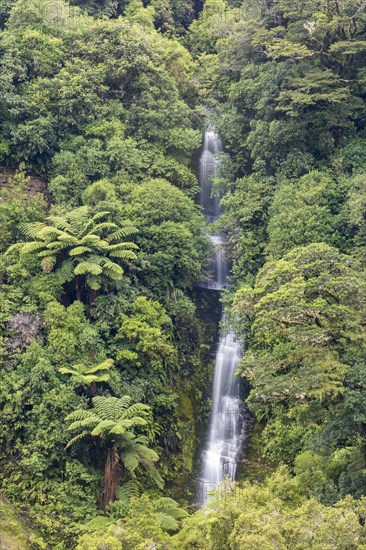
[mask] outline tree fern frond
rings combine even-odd
[[[96,263],[92,263],[88,261],[84,261],[82,262],[81,262],[75,267],[74,272],[75,275],[80,275],[84,274],[89,273],[93,275],[100,275],[103,271],[102,267]]]
[[[101,288],[101,281],[100,277],[92,275],[88,275],[86,280],[87,284],[92,290],[97,291]]]
[[[106,229],[110,229],[110,230],[114,229],[118,230],[118,225],[112,222],[102,222],[92,227],[92,233],[94,234],[105,231]]]
[[[23,248],[25,243],[21,242],[22,243],[16,243],[10,246],[7,250],[4,255],[6,256],[12,254],[10,253],[16,252],[21,254],[22,248]]]
[[[124,416],[125,412],[129,407],[131,403],[132,399],[127,395],[125,395],[121,397],[121,398],[114,402],[116,418],[116,420]]]
[[[102,419],[114,420],[115,423],[120,417],[116,414],[116,408],[118,407],[118,403],[119,399],[115,397],[111,397],[95,396],[92,401],[96,412]]]
[[[87,222],[89,211],[89,206],[82,206],[68,213],[67,218],[70,227],[73,234],[79,234],[80,230]]]
[[[69,255],[71,256],[75,256],[84,254],[89,252],[93,252],[93,249],[89,248],[91,247],[81,246],[77,246],[69,251]]]
[[[37,237],[39,232],[46,227],[48,226],[42,222],[34,222],[30,223],[21,223],[19,227],[21,233],[27,237],[33,238],[33,239]]]
[[[107,241],[102,240],[99,236],[92,233],[88,233],[88,234],[82,237],[79,242],[79,245],[82,246],[98,247],[103,249],[108,248],[109,245]]]
[[[112,213],[109,211],[100,211],[93,215],[92,220],[94,222],[96,222],[110,215]]]
[[[139,248],[135,243],[131,242],[119,242],[121,243],[114,244],[110,244],[108,248],[108,252],[110,252],[120,250],[131,249],[138,250]]]
[[[79,240],[75,237],[74,236],[64,232],[59,234],[58,233],[57,240],[59,241],[66,245],[71,246],[75,246],[79,244]]]
[[[60,278],[62,283],[72,280],[74,275],[74,266],[71,260],[67,259],[66,259],[64,260],[63,260],[60,266],[56,271]]]
[[[68,414],[65,419],[67,421],[72,421],[83,420],[83,419],[91,417],[91,416],[96,418],[98,421],[98,417],[89,409],[76,409],[76,410]]]
[[[44,249],[45,245],[43,242],[39,241],[30,241],[32,242],[22,243],[21,254],[24,255],[43,249]]]
[[[116,423],[114,425],[112,429],[111,427],[110,433],[112,434],[119,435],[123,435],[127,430],[129,428],[136,426],[143,426],[147,424],[146,420],[140,417],[133,417],[135,418],[127,419],[122,419]]]
[[[99,372],[99,371],[110,370],[111,368],[114,364],[114,360],[112,359],[106,359],[106,360],[93,367],[88,369],[87,373],[89,374],[93,374]]]
[[[179,525],[176,519],[167,513],[163,512],[157,512],[156,515],[160,524],[161,528],[166,531],[176,531],[179,529]]]
[[[106,374],[98,374],[90,375],[86,374],[81,376],[80,379],[83,383],[90,384],[94,382],[108,382],[110,378],[110,376],[107,372]]]
[[[81,428],[85,428],[94,429],[99,420],[99,419],[92,416],[85,418],[82,420],[76,420],[72,422],[68,428],[69,431],[79,430]],[[91,433],[93,432],[88,432]]]
[[[50,215],[47,219],[54,227],[63,231],[70,231],[71,228],[70,225],[65,217],[59,216]]]
[[[64,233],[60,230],[51,226],[45,226],[37,233],[36,238],[43,241],[48,243],[52,240],[57,238],[63,234]]]
[[[103,258],[102,260],[102,264],[105,271],[107,272],[108,276],[110,276],[115,279],[121,278],[124,272],[122,268],[117,263],[113,262],[107,258]]]
[[[110,252],[110,254],[111,257],[121,258],[127,260],[136,260],[137,258],[136,254],[130,250],[117,250]]]
[[[77,375],[81,374],[85,365],[81,364],[77,364],[70,367],[61,367],[58,371],[62,374],[69,374],[74,376]]]
[[[104,211],[105,212],[100,212],[95,214],[91,219],[87,221],[83,228],[83,230],[81,234],[81,236],[85,235],[90,232],[99,220],[103,220],[105,218],[109,215],[110,215],[110,212]]]
[[[136,451],[132,450],[129,450],[123,454],[121,458],[124,465],[128,471],[132,472],[138,467],[139,463],[139,455]]]
[[[75,436],[69,441],[65,447],[65,451],[67,449],[76,442],[88,435],[90,433],[87,431],[83,431],[83,432]]]
[[[66,244],[59,241],[54,241],[44,245],[46,246],[46,247],[50,252],[55,253],[59,252],[65,249],[67,245]]]
[[[126,418],[130,418],[134,416],[134,415],[138,413],[142,416],[148,416],[150,413],[151,408],[147,405],[139,403],[137,403],[132,405],[127,409],[125,414]]]
[[[135,226],[131,225],[127,225],[123,227],[118,229],[117,231],[112,233],[107,236],[106,237],[107,240],[112,243],[114,241],[122,239],[120,238],[125,238],[129,236],[138,232],[137,228]]]
[[[105,431],[111,433],[111,428],[113,428],[114,424],[115,424],[113,420],[106,419],[99,422],[98,423],[91,432],[92,437],[93,436],[100,436],[104,435]]]
[[[164,486],[164,481],[153,463],[150,462],[146,464],[145,465],[150,476],[156,485],[158,489],[162,489]]]
[[[141,460],[144,462],[154,462],[158,461],[159,457],[157,453],[152,449],[144,445],[137,444],[135,447],[136,448]]]
[[[132,498],[138,498],[141,494],[141,486],[140,484],[137,480],[133,479],[135,480],[130,480],[122,485],[119,489],[118,492],[118,498],[120,499],[124,499],[128,500]]]

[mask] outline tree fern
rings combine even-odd
[[[70,413],[65,420],[71,422],[68,429],[82,432],[70,439],[67,448],[87,435],[100,438],[106,442],[108,450],[105,468],[104,488],[102,498],[104,509],[111,500],[116,498],[120,473],[121,462],[126,470],[133,473],[141,465],[147,467],[151,473],[153,469],[153,463],[158,460],[158,454],[147,446],[147,438],[141,435],[137,436],[133,431],[135,427],[147,424],[146,418],[150,413],[150,407],[141,403],[131,404],[131,399],[128,395],[121,398],[97,396],[92,399],[93,408],[88,410],[80,409]],[[156,479],[160,477],[156,471]],[[80,370],[80,366],[76,367]]]
[[[63,367],[58,370],[62,374],[69,374],[75,382],[81,385],[92,384],[109,381],[110,375],[109,371],[114,363],[114,359],[108,359],[96,365],[92,366],[88,366],[84,364],[76,364],[70,367]]]
[[[137,231],[129,221],[122,228],[107,218],[111,214],[106,211],[92,215],[88,206],[82,206],[63,215],[52,215],[47,218],[47,224],[38,222],[21,225],[21,232],[29,242],[20,243],[9,248],[8,253],[19,253],[24,257],[34,255],[38,256],[42,268],[46,273],[56,269],[62,284],[70,281],[75,277],[75,287],[77,299],[81,299],[85,285],[94,291],[98,291],[102,285],[122,279],[124,271],[120,263],[136,259],[135,251],[139,248],[132,242],[122,242],[124,237]],[[118,263],[109,259],[112,257],[118,259]]]

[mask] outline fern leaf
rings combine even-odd
[[[75,246],[79,244],[79,242],[77,238],[67,233],[62,233],[57,236],[57,240],[68,246]]]
[[[110,376],[107,372],[107,374],[97,374],[89,375],[87,374],[80,377],[81,382],[86,384],[90,384],[94,382],[108,382],[110,378]]]
[[[82,420],[76,420],[69,425],[68,429],[69,431],[78,430],[81,428],[95,428],[95,423],[99,422],[99,418],[95,418],[94,416],[90,416],[90,417],[85,418]],[[92,435],[94,434],[91,431]]]
[[[75,275],[80,275],[84,274],[89,273],[93,275],[100,275],[103,271],[102,267],[96,263],[92,263],[88,261],[84,261],[82,262],[81,262],[75,267],[74,272]]]
[[[122,500],[123,499],[130,500],[128,499],[134,498],[138,498],[141,494],[141,487],[140,483],[136,480],[129,480],[129,481],[125,483],[119,488],[118,493],[118,498]]]
[[[110,212],[104,211],[102,212],[96,213],[92,218],[85,223],[82,233],[82,235],[85,235],[93,229],[98,221],[103,219],[110,215]]]
[[[67,449],[76,442],[88,435],[90,433],[87,431],[83,431],[83,432],[75,436],[69,441],[65,447],[65,451]]]
[[[106,360],[99,364],[89,369],[88,369],[87,373],[90,374],[98,373],[99,371],[110,370],[110,369],[114,364],[114,360],[112,359],[106,359]]]
[[[73,234],[76,235],[80,234],[80,233],[87,222],[88,217],[89,213],[89,209],[87,206],[83,206],[76,209],[69,213],[67,217],[69,225]]]
[[[131,450],[124,453],[121,458],[124,465],[128,471],[132,472],[138,467],[139,463],[139,456],[137,452],[132,450]]]
[[[60,266],[56,271],[60,278],[62,284],[63,283],[72,280],[74,275],[74,266],[71,260],[67,259],[62,262]]]
[[[23,245],[20,250],[22,255],[30,254],[31,253],[40,250],[44,249],[45,245],[43,242],[37,241],[31,241],[33,242],[23,243],[21,244]]]
[[[47,227],[44,223],[40,222],[34,222],[32,223],[21,223],[19,227],[22,234],[29,238],[33,238],[33,239],[37,238],[39,232],[46,227]]]
[[[112,429],[114,425],[114,421],[106,419],[107,420],[103,420],[97,424],[91,432],[92,437],[93,436],[100,436],[104,435],[106,432],[112,433]]]
[[[132,249],[138,250],[139,248],[135,243],[131,242],[121,242],[117,244],[113,244],[109,245],[108,250],[108,252],[119,250]]]
[[[94,251],[90,248],[85,246],[77,246],[69,251],[69,255],[72,256],[76,256],[84,254],[89,252],[93,252]]]
[[[117,263],[113,262],[107,258],[103,258],[102,260],[102,264],[107,275],[116,280],[122,278],[124,272],[122,268]]]
[[[106,230],[107,229],[118,229],[118,225],[114,224],[116,223],[108,222],[103,222],[99,224],[98,224],[92,228],[93,233],[102,232]]]
[[[147,405],[139,403],[138,403],[131,405],[127,410],[125,414],[126,418],[130,418],[134,416],[134,415],[138,413],[142,416],[146,416],[150,414],[150,412],[151,408]]]
[[[22,249],[23,248],[25,243],[21,242],[22,243],[16,243],[10,246],[7,250],[4,255],[6,256],[9,255],[14,252],[17,253],[21,253]]]
[[[111,243],[114,241],[117,241],[123,238],[123,239],[133,234],[137,233],[137,228],[132,225],[126,225],[126,226],[119,228],[117,231],[110,234],[105,238]]]
[[[111,257],[121,258],[127,260],[136,260],[137,258],[136,254],[130,250],[114,250],[116,251],[112,251],[109,253]]]
[[[66,218],[59,216],[55,216],[51,215],[47,218],[51,225],[63,231],[70,231],[70,225],[67,221]]]
[[[101,288],[101,282],[100,277],[95,276],[93,275],[89,275],[86,280],[87,284],[92,290],[97,291]]]
[[[56,239],[63,234],[63,232],[53,227],[49,226],[46,226],[38,232],[36,236],[36,238],[41,240],[45,242],[49,242],[52,240]]]
[[[175,531],[179,529],[179,525],[175,518],[164,512],[157,512],[156,514],[159,522],[162,529],[166,531]]]

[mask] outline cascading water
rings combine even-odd
[[[240,399],[239,380],[235,373],[241,357],[241,347],[236,341],[233,333],[221,335],[216,355],[208,442],[202,458],[202,476],[200,482],[200,501],[204,504],[209,498],[208,493],[226,479],[234,480],[238,455],[241,447],[243,428],[243,420],[241,412],[242,404]],[[205,134],[203,150],[200,159],[200,201],[208,223],[212,223],[218,220],[220,213],[220,200],[218,196],[212,196],[212,179],[216,172],[220,161],[217,156],[222,150],[221,141],[214,131],[208,130]],[[228,263],[225,258],[224,245],[224,239],[222,235],[211,235],[210,239],[213,246],[213,257],[210,268],[212,279],[202,284],[206,288],[218,291],[222,289],[227,285]]]

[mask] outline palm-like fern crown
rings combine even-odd
[[[121,280],[124,271],[121,266],[109,258],[117,258],[127,260],[137,259],[134,250],[139,249],[135,243],[121,240],[136,232],[136,228],[128,221],[121,227],[114,223],[107,221],[110,213],[105,211],[91,216],[89,207],[82,206],[62,216],[49,216],[46,224],[40,222],[23,224],[20,229],[24,235],[33,241],[13,245],[8,251],[19,250],[22,255],[36,253],[40,259],[43,271],[50,272],[55,268],[60,277],[62,283],[71,280],[78,275],[85,275],[88,286],[97,291],[102,283],[102,277],[113,280]]]
[[[100,364],[93,366],[88,366],[84,364],[76,364],[70,367],[63,367],[59,369],[61,374],[69,374],[75,382],[82,384],[91,384],[95,382],[106,382],[110,379],[110,374],[109,372],[112,367],[114,363],[114,359],[107,359]]]
[[[84,430],[80,434],[75,437],[66,445],[69,446],[79,439],[87,435],[97,436],[103,438],[107,437],[116,441],[116,445],[121,444],[127,446],[134,441],[138,444],[144,444],[147,442],[145,438],[139,440],[132,431],[127,431],[137,426],[143,426],[147,424],[146,418],[150,413],[150,407],[141,403],[136,403],[131,405],[131,399],[128,395],[121,398],[97,396],[92,399],[93,404],[93,408],[88,410],[78,409],[67,416],[66,420],[71,422],[68,430]]]

